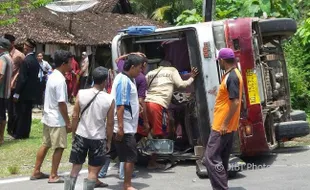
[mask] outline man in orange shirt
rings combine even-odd
[[[222,78],[216,99],[214,111],[214,115],[212,127],[205,153],[205,164],[208,171],[208,175],[214,190],[228,190],[228,174],[227,176],[229,158],[233,143],[233,137],[234,133],[238,128],[240,115],[241,103],[243,84],[242,77],[239,70],[236,68],[234,50],[227,48],[222,48],[219,53],[218,59],[221,69],[226,71]]]

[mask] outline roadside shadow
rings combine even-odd
[[[277,157],[277,154],[264,154],[266,155],[262,155],[253,157],[241,157],[241,158],[246,164],[244,169],[242,170],[255,170],[268,168],[270,166],[274,163]]]
[[[122,190],[123,188],[123,182],[118,182],[118,184],[114,185],[110,185],[104,189],[118,190]],[[132,182],[132,186],[137,189],[145,189],[149,187],[149,185],[142,183]]]
[[[243,173],[237,172],[239,173],[235,174],[235,176],[230,176],[228,177],[229,181],[238,180],[246,177],[246,175],[241,174]]]
[[[284,147],[278,148],[272,151],[274,153],[279,154],[294,153],[298,153],[303,152],[310,151],[310,147],[308,146],[295,146],[291,147]]]
[[[245,188],[241,187],[230,187],[229,190],[247,190]]]

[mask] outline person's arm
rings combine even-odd
[[[191,77],[187,80],[183,80],[180,75],[177,69],[174,70],[172,74],[172,79],[174,83],[177,88],[185,88],[193,83],[194,79],[198,74],[198,70],[195,68],[193,68],[191,73]]]
[[[124,116],[125,106],[130,106],[130,97],[131,87],[129,82],[124,83],[123,81],[120,81],[116,88],[116,94],[115,103],[117,107],[117,114],[118,126],[118,130],[117,134],[118,136],[118,140],[121,140],[123,135],[124,135]]]
[[[62,116],[63,117],[66,124],[66,128],[68,133],[71,132],[71,127],[70,120],[68,114],[67,106],[66,102],[58,102],[59,110]]]
[[[4,76],[6,68],[6,62],[4,62],[4,61],[0,59],[0,83],[2,83]]]
[[[107,139],[107,143],[110,145],[112,141],[113,132],[114,124],[114,117],[115,105],[115,101],[113,100],[111,104],[110,108],[107,114],[107,120],[106,129]]]
[[[129,54],[124,54],[126,55],[123,55],[119,57],[115,60],[115,64],[116,63],[120,62],[118,61],[121,60],[127,57]]]
[[[225,134],[227,132],[228,126],[231,120],[239,107],[240,102],[239,100],[239,96],[240,86],[238,77],[234,74],[236,73],[230,73],[226,82],[226,87],[229,94],[229,98],[231,102],[229,109],[229,111],[226,117],[225,119],[224,117],[224,122],[223,122],[221,134]]]
[[[60,112],[65,122],[66,126],[68,132],[70,132],[71,128],[70,120],[68,114],[67,106],[66,101],[66,93],[67,89],[66,84],[65,82],[62,82],[56,85],[56,99],[58,103],[59,109]]]
[[[139,102],[142,107],[143,111],[142,113],[143,119],[145,126],[143,127],[149,128],[147,114],[146,110],[146,106],[144,100],[146,96],[147,86],[147,80],[145,76],[143,76],[139,81],[139,85],[137,82],[138,92]]]
[[[74,135],[76,131],[78,126],[80,111],[79,101],[79,97],[77,94],[76,98],[75,103],[73,110],[72,119],[72,132]]]
[[[52,68],[50,64],[46,61],[46,67],[49,73],[50,72],[52,71]]]

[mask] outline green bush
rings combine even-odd
[[[310,81],[310,54],[308,53],[310,49],[306,46],[301,43],[300,37],[296,35],[289,42],[285,43],[284,47],[288,69],[289,75],[291,96],[292,104],[293,108],[303,109],[310,113]]]

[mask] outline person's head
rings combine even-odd
[[[104,67],[100,66],[100,67],[95,68],[93,72],[92,71],[93,82],[94,80],[94,85],[99,85],[102,89],[106,86],[106,82],[108,77],[108,69],[107,69]]]
[[[35,41],[31,39],[27,39],[25,43],[24,44],[24,53],[27,54],[33,52],[34,49],[36,45],[36,42]]]
[[[217,61],[218,59],[220,67],[222,70],[226,70],[224,69],[229,68],[235,64],[235,55],[233,50],[229,48],[223,48],[219,51]]]
[[[39,52],[37,55],[37,60],[40,62],[42,62],[44,54],[43,52]]]
[[[84,58],[88,57],[87,52],[82,52],[82,59],[86,59]]]
[[[166,60],[162,60],[159,64],[159,66],[167,67],[171,67],[172,66],[171,62],[170,62]]]
[[[141,71],[142,65],[143,64],[145,60],[144,57],[137,55],[133,54],[129,54],[131,55],[128,55],[126,60],[125,61],[123,69],[129,76],[134,78],[138,76],[139,75]]]
[[[55,68],[59,70],[63,73],[71,71],[71,68],[72,56],[71,52],[63,50],[57,50],[54,54],[54,60]]]
[[[4,34],[4,38],[8,39],[10,41],[11,45],[10,50],[12,50],[15,45],[15,40],[16,40],[15,36],[14,36],[10,34]]]
[[[0,53],[2,53],[6,51],[10,51],[9,50],[11,46],[11,44],[9,40],[5,38],[0,38]]]

